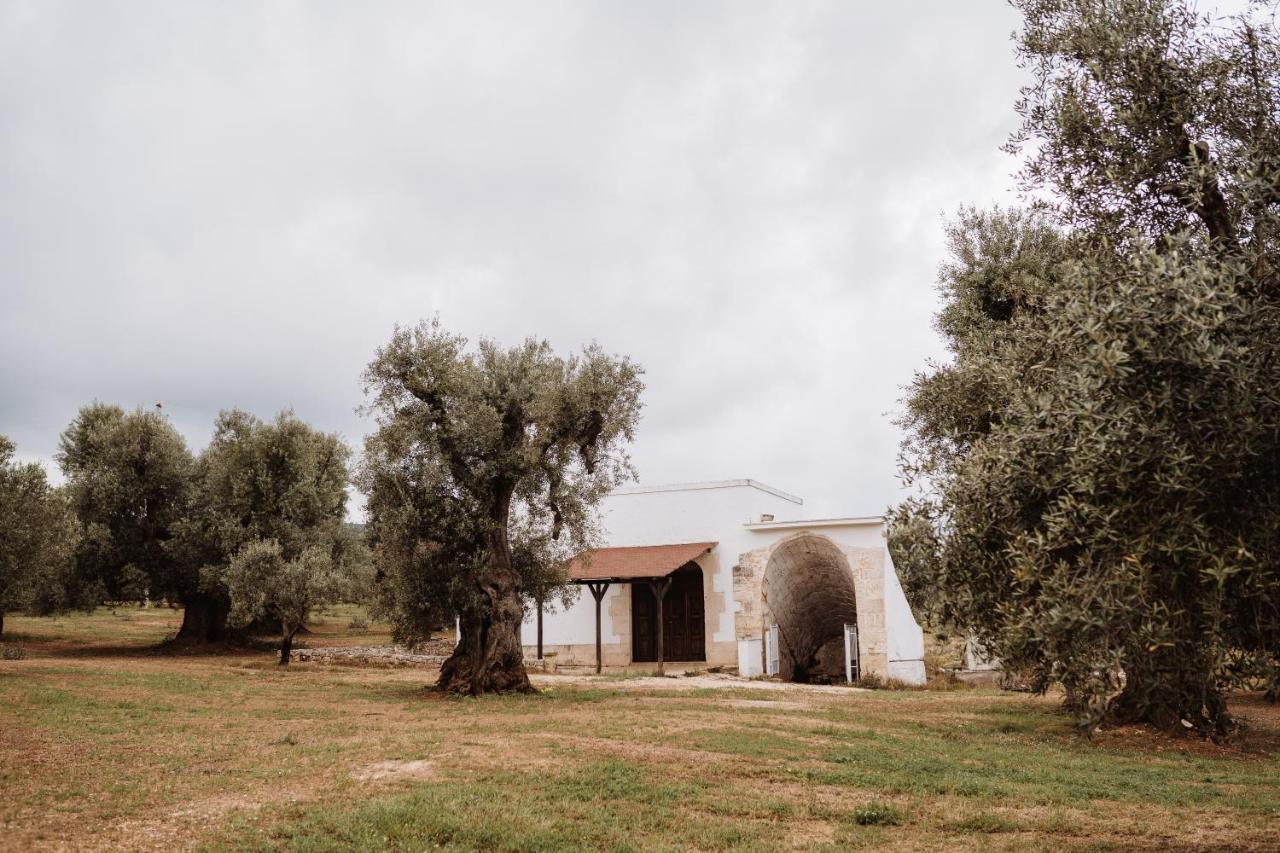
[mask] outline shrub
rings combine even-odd
[[[945,683],[939,686],[935,686],[932,679],[924,685],[912,684],[896,678],[888,678],[876,673],[866,673],[853,682],[852,686],[859,688],[873,690],[918,691],[933,689],[947,690],[952,688]]]
[[[955,675],[955,673],[949,670],[945,670],[937,673],[931,673],[923,687],[927,690],[944,692],[957,690],[968,686]]]

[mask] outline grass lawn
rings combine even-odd
[[[1234,703],[1250,729],[1229,747],[1168,738],[1137,728],[1105,732],[1092,744],[1074,738],[1054,699],[979,690],[941,692],[679,689],[681,680],[544,678],[542,695],[461,700],[430,695],[431,670],[304,664],[276,667],[270,650],[170,656],[152,648],[176,630],[181,614],[167,610],[104,611],[55,620],[8,617],[5,628],[25,641],[27,660],[0,662],[0,844],[5,849],[559,849],[804,849],[878,847],[901,849],[1280,849],[1280,711],[1246,695]],[[316,646],[386,642],[385,629],[351,632],[352,610],[327,615],[306,642]]]

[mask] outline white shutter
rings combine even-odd
[[[780,671],[780,659],[779,636],[778,626],[774,625],[769,627],[766,633],[766,675],[777,675]]]
[[[856,624],[844,624],[844,637],[846,668],[846,679],[849,684],[860,678],[860,667],[857,629]]]

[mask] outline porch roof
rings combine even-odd
[[[580,583],[600,581],[624,581],[645,578],[660,578],[668,575],[714,548],[718,542],[696,542],[688,543],[627,547],[601,548],[576,557],[569,563],[567,569],[569,580]]]

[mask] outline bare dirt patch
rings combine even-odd
[[[720,704],[729,707],[747,709],[788,710],[810,710],[811,706],[800,702],[784,700],[724,699]]]
[[[426,780],[434,778],[436,774],[435,766],[432,762],[425,760],[410,760],[406,761],[382,761],[371,764],[355,775],[358,780],[370,782],[390,782],[408,780]]]

